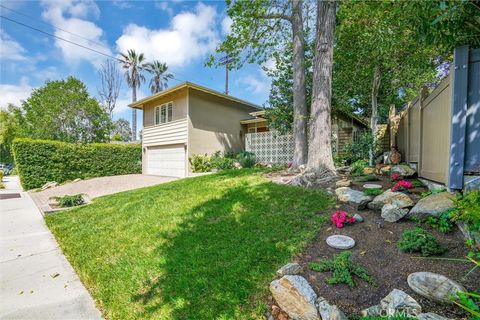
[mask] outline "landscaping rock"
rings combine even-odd
[[[400,208],[395,204],[385,204],[382,208],[381,212],[381,216],[385,221],[390,222],[395,222],[401,219],[407,215],[408,213],[408,209],[404,209]]]
[[[373,306],[361,312],[363,316],[380,316],[384,317],[388,316],[392,316],[396,314],[402,313],[406,315],[415,317],[421,313],[421,306],[410,296],[403,291],[397,289],[393,289],[386,297],[382,299],[379,305]]]
[[[389,165],[385,165],[387,166],[384,166],[380,168],[380,172],[383,174],[387,174],[390,173],[391,169],[391,166]]]
[[[382,186],[377,184],[367,183],[368,184],[364,184],[363,187],[365,189],[381,189],[382,187]]]
[[[57,182],[53,181],[52,182],[48,182],[44,184],[41,188],[42,191],[47,190],[47,189],[55,187],[59,185]]]
[[[277,276],[281,277],[287,275],[294,275],[299,274],[302,270],[301,266],[297,263],[287,263],[287,264],[283,266],[278,270],[277,271]]]
[[[403,193],[399,192],[394,192],[389,189],[383,193],[375,197],[372,202],[368,203],[368,208],[375,210],[381,210],[385,204],[393,204],[397,206],[397,207],[401,209],[414,206],[414,201],[407,195]]]
[[[77,182],[81,181],[83,179],[79,178],[77,178],[73,180],[74,183]]]
[[[364,195],[361,191],[354,190],[348,187],[340,187],[335,190],[335,192],[340,202],[347,202],[356,205],[359,210],[365,209],[367,205],[372,199],[372,197]]]
[[[460,291],[465,291],[465,288],[456,282],[442,275],[429,272],[417,272],[409,275],[407,279],[408,284],[413,291],[422,296],[435,301],[445,303],[452,303],[450,300],[450,296],[455,294]]]
[[[420,219],[430,216],[438,216],[447,210],[453,207],[453,201],[456,197],[448,192],[440,192],[442,193],[432,194],[418,201],[416,205],[412,209],[408,215]]]
[[[330,305],[324,298],[320,297],[319,297],[317,301],[318,309],[322,320],[346,320],[348,319],[342,311],[338,309],[338,307],[334,305]]]
[[[364,222],[364,218],[358,214],[354,214],[353,218],[358,222]]]
[[[317,296],[305,278],[297,275],[286,275],[280,279],[272,281],[270,285],[270,290],[272,295],[279,307],[293,319],[304,320],[321,320],[314,302],[317,300]]]
[[[367,167],[363,168],[363,174],[366,175],[371,175],[375,174],[375,168],[371,167]]]
[[[337,188],[342,187],[350,187],[352,183],[351,180],[341,179],[343,180],[340,180],[336,182],[336,186]]]
[[[416,171],[407,165],[395,165],[391,167],[391,173],[397,173],[404,177],[410,177],[414,175],[415,175]]]
[[[347,236],[341,235],[332,235],[327,238],[326,241],[329,246],[333,248],[345,250],[343,249],[349,249],[355,246],[355,240],[352,238]]]
[[[449,320],[449,318],[444,317],[432,312],[428,312],[430,313],[422,313],[418,315],[417,314],[417,319],[422,320]]]

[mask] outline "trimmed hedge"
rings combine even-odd
[[[47,182],[54,181],[60,183],[78,178],[86,178],[127,174],[141,173],[141,158],[142,154],[140,145],[122,145],[97,143],[85,144],[21,138],[13,141],[12,148],[14,159],[23,188],[27,190],[40,187]]]

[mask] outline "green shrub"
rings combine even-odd
[[[57,141],[37,140],[23,138],[14,140],[12,147],[15,163],[23,188],[27,190],[39,187],[49,181],[55,181],[59,183],[80,178],[107,176],[127,174],[141,173],[141,159],[142,155],[141,146],[132,144],[124,145],[93,143],[89,144],[69,143]]]
[[[374,143],[372,135],[370,131],[365,131],[360,137],[358,141],[354,142],[347,143],[341,154],[345,154],[344,159],[353,163],[359,160],[365,159],[369,159],[369,154],[370,148]]]
[[[206,154],[202,155],[192,155],[189,159],[190,162],[192,167],[192,171],[195,173],[210,172],[212,168],[211,164],[210,163],[210,157]]]
[[[413,229],[407,230],[402,234],[400,239],[397,244],[398,247],[401,251],[410,253],[417,252],[421,253],[422,256],[428,256],[445,253],[446,249],[445,247],[438,243],[437,238],[423,229],[418,227]]]
[[[54,197],[60,207],[71,207],[81,205],[85,203],[84,199],[82,194],[78,194],[74,195],[67,195],[60,197]]]
[[[243,168],[250,168],[254,166],[256,162],[256,158],[254,153],[253,153],[245,151],[238,153],[237,160]]]
[[[454,207],[451,213],[451,217],[453,220],[462,221],[468,226],[469,230],[476,232],[480,231],[480,190],[473,190],[466,194],[464,197],[456,199]]]
[[[452,211],[454,210],[450,209],[437,216],[439,217],[431,216],[427,217],[423,222],[427,224],[443,233],[450,233],[453,227],[453,223],[451,219]]]
[[[351,164],[350,169],[350,174],[353,176],[359,176],[363,175],[363,171],[368,165],[367,161],[363,160],[358,160]]]
[[[368,175],[356,177],[354,180],[357,182],[368,182],[377,181],[380,179],[377,176],[372,174],[373,175]]]
[[[3,170],[0,170],[0,182],[3,180],[4,174]]]
[[[364,189],[363,191],[364,195],[369,196],[377,196],[383,193],[385,191],[381,188],[370,188],[368,189]]]
[[[415,188],[422,187],[425,185],[420,181],[418,180],[412,180],[414,181],[410,181]]]
[[[210,164],[212,168],[219,170],[225,170],[234,168],[234,165],[235,161],[232,157],[232,154],[224,154],[222,155],[220,151],[216,151],[211,157],[210,160]]]
[[[309,263],[309,268],[314,271],[321,272],[325,272],[332,271],[332,277],[325,280],[329,284],[337,284],[344,283],[352,287],[356,286],[352,276],[356,276],[370,284],[375,285],[373,278],[369,275],[366,269],[359,265],[351,261],[351,251],[345,251],[335,256],[329,260],[324,260],[318,263]]]

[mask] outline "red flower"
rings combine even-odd
[[[343,211],[336,211],[332,214],[331,219],[331,220],[333,223],[337,228],[343,228],[344,224],[352,224],[356,222],[356,219],[352,217],[347,216],[347,213]]]
[[[404,180],[401,180],[395,184],[392,188],[391,190],[394,191],[405,190],[410,189],[414,187],[412,183],[408,181]]]
[[[391,181],[396,181],[401,179],[401,175],[398,173],[392,173],[391,176]]]

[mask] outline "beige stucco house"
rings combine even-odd
[[[244,149],[244,128],[240,122],[249,117],[251,112],[261,110],[257,105],[207,88],[190,82],[185,82],[131,104],[130,107],[143,110],[142,159],[142,169],[144,174],[149,174],[182,177],[188,176],[191,172],[188,158],[195,154],[211,154],[217,151],[228,152],[236,152]]]

